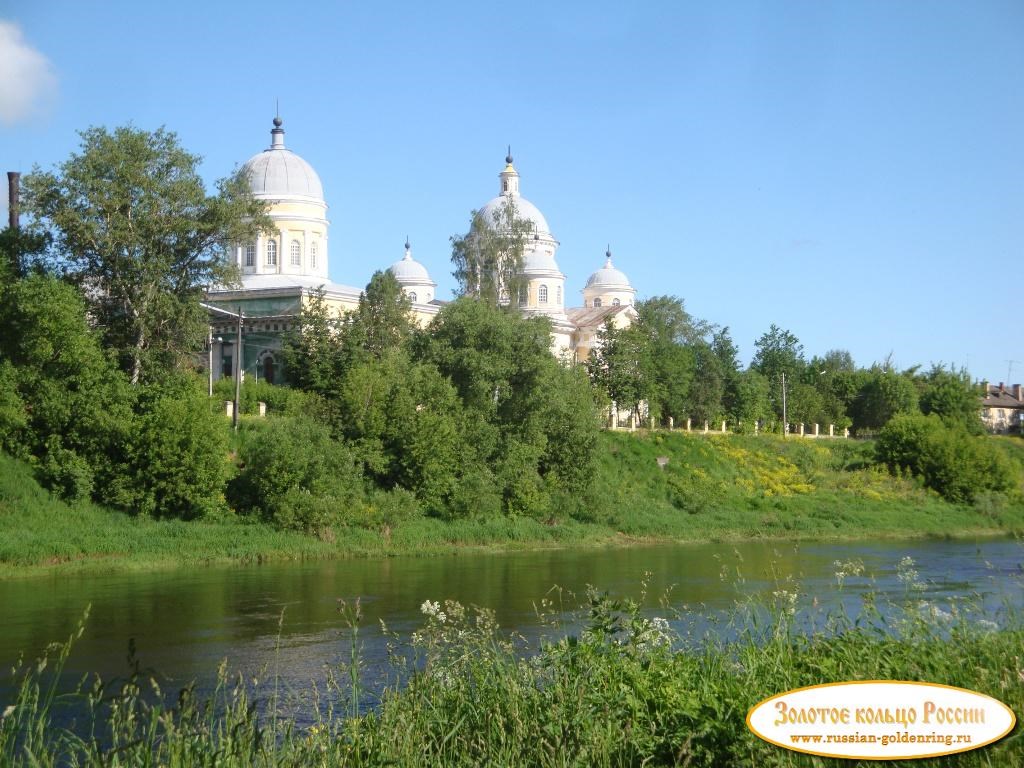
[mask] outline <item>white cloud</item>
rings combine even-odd
[[[0,96],[0,124],[11,125],[28,118],[56,89],[57,79],[53,66],[47,58],[26,43],[19,26],[11,22],[0,20]]]

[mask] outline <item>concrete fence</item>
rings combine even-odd
[[[607,428],[613,430],[635,431],[642,426],[650,430],[675,431],[701,435],[726,434],[743,431],[735,429],[725,420],[713,424],[706,420],[697,423],[689,418],[682,424],[677,427],[673,418],[669,416],[667,426],[657,425],[652,417],[641,420],[634,411],[623,418],[613,404],[606,421]],[[785,425],[784,435],[810,439],[849,438],[849,429],[837,430],[834,424],[827,424],[827,430],[817,423],[809,425],[800,423]],[[753,424],[754,435],[764,431],[760,423]],[[773,422],[768,425],[768,432],[775,432],[777,424]],[[741,423],[735,426],[743,427]]]

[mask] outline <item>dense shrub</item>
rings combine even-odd
[[[1007,458],[984,438],[971,435],[965,428],[957,425],[946,425],[937,415],[903,414],[893,418],[880,433],[876,446],[878,461],[886,464],[891,470],[906,469],[949,501],[960,503],[970,503],[981,493],[986,491],[1005,492],[1014,488],[1014,470]]]
[[[266,403],[268,414],[279,415],[296,415],[316,413],[323,407],[317,395],[287,386],[270,384],[265,381],[247,381],[243,382],[240,392],[241,400],[240,414],[254,415],[258,413],[258,402]],[[234,401],[234,379],[225,377],[214,382],[214,410],[221,412],[224,401]]]
[[[86,500],[91,497],[94,487],[94,472],[88,461],[74,451],[63,447],[59,436],[53,435],[48,438],[44,452],[37,466],[37,476],[41,484],[59,496],[70,501]]]
[[[38,479],[52,491],[68,498],[86,498],[94,489],[94,477],[107,472],[130,428],[134,395],[122,374],[104,354],[97,334],[88,326],[84,304],[75,288],[51,277],[35,275],[8,285],[0,292],[0,371],[0,445],[11,454],[30,461],[36,467]]]
[[[332,438],[326,426],[303,417],[281,417],[270,419],[250,436],[240,451],[240,474],[228,484],[228,500],[238,512],[255,515],[282,527],[314,531],[319,531],[333,524],[357,521],[363,510],[363,480],[354,455],[348,447]]]
[[[97,491],[100,500],[133,513],[190,519],[220,512],[223,508],[223,488],[227,473],[225,433],[222,420],[206,408],[206,398],[197,379],[178,379],[144,387],[139,392],[137,414],[133,420],[130,435],[121,447],[123,453],[119,462],[107,468],[108,481]]]

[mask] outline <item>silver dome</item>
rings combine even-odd
[[[404,257],[390,266],[389,270],[399,284],[403,286],[420,286],[424,285],[433,286],[437,285],[431,279],[425,266],[412,258],[410,246],[407,241]]]
[[[521,196],[499,195],[488,202],[479,212],[487,224],[493,226],[495,213],[501,211],[511,198],[514,205],[517,217],[531,222],[535,233],[545,236],[551,237],[550,229],[545,218],[538,208],[529,201]]]
[[[606,253],[606,261],[604,267],[591,274],[586,283],[586,288],[598,288],[628,290],[632,290],[632,287],[627,276],[621,271],[613,267],[610,251]]]
[[[242,170],[248,180],[253,195],[259,199],[285,200],[290,199],[301,199],[318,202],[324,202],[323,188],[319,177],[310,164],[293,152],[285,148],[283,138],[284,131],[279,118],[275,118],[275,127],[271,130],[272,142],[271,147],[253,156],[243,165]]]

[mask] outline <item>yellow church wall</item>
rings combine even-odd
[[[267,213],[276,219],[281,218],[293,217],[298,218],[312,218],[323,219],[326,206],[306,203],[279,201],[274,201],[270,206]]]

